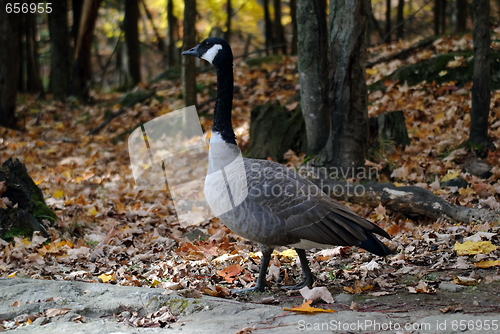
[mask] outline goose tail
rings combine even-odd
[[[370,252],[379,256],[386,256],[392,254],[393,252],[382,242],[371,233],[366,233],[367,239],[359,244],[359,248],[360,247]]]

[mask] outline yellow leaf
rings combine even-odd
[[[280,253],[280,256],[284,256],[293,258],[298,256],[297,252],[293,249],[288,249]]]
[[[468,277],[458,276],[453,275],[453,280],[456,284],[469,286],[477,284],[478,282],[476,279]]]
[[[440,76],[444,76],[448,73],[446,72],[448,71],[444,70],[440,72],[439,73]]]
[[[497,249],[497,246],[493,245],[490,241],[467,241],[462,244],[455,242],[454,249],[457,253],[457,255],[475,255],[479,253],[489,253]]]
[[[441,183],[442,182],[448,181],[455,178],[459,176],[459,172],[454,170],[449,170],[445,176],[441,179]]]
[[[26,246],[30,246],[31,242],[28,238],[26,238],[22,240],[22,243]]]
[[[159,281],[155,279],[153,283],[150,284],[152,285],[150,286],[155,287],[159,284],[160,284],[160,281]]]
[[[487,261],[481,261],[477,263],[474,264],[475,267],[484,268],[489,268],[495,266],[500,266],[500,260],[491,260]]]
[[[57,191],[52,195],[56,198],[60,198],[63,197],[64,193],[62,190],[59,190]]]
[[[336,311],[329,309],[324,309],[312,307],[310,305],[312,302],[312,300],[308,300],[310,301],[305,301],[302,305],[298,306],[293,306],[292,309],[286,308],[284,308],[284,310],[297,312],[312,313],[318,313],[322,312],[327,313],[332,313]]]
[[[111,275],[102,274],[97,277],[100,278],[103,282],[104,283],[105,283],[113,279],[113,276]]]
[[[64,128],[64,124],[62,123],[58,123],[54,128],[57,130],[63,129]]]
[[[8,278],[14,278],[16,276],[17,272],[18,271],[14,272],[11,274],[6,277]]]
[[[379,72],[378,69],[374,68],[369,69],[371,68],[367,69],[366,68],[366,73],[370,75],[373,75],[378,73]]]
[[[90,215],[95,216],[97,213],[97,211],[93,205],[92,207],[91,207],[87,210],[87,214]]]

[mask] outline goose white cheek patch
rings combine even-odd
[[[221,50],[223,48],[222,45],[218,44],[214,44],[207,52],[205,52],[201,58],[213,64],[213,61],[220,49]]]

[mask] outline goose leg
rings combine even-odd
[[[313,277],[310,269],[308,265],[308,261],[306,255],[305,250],[301,249],[296,249],[296,251],[299,257],[301,265],[302,271],[302,276],[303,280],[299,283],[297,285],[291,286],[283,286],[282,289],[289,290],[299,290],[307,286],[311,286],[313,282]]]
[[[238,293],[263,292],[264,292],[267,285],[266,280],[267,269],[269,265],[272,253],[274,249],[266,246],[260,245],[260,248],[263,254],[261,260],[261,264],[258,278],[254,287],[243,289],[231,289],[231,292]]]

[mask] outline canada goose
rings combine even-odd
[[[299,289],[312,284],[313,280],[304,249],[319,247],[326,248],[332,245],[347,246],[357,246],[380,256],[391,254],[390,249],[372,234],[374,233],[390,238],[386,232],[374,224],[362,218],[352,211],[338,203],[327,195],[317,186],[297,173],[273,161],[243,158],[243,182],[249,194],[229,210],[219,210],[218,218],[235,233],[258,243],[262,253],[260,272],[255,287],[240,290],[236,292],[264,291],[266,284],[266,273],[274,247],[287,246],[296,248],[301,264],[303,281],[296,285],[286,289]],[[232,160],[237,154],[236,141],[231,122],[233,91],[233,57],[231,48],[225,40],[220,38],[207,38],[199,45],[181,54],[193,56],[206,60],[215,66],[217,75],[217,96],[209,152],[209,174],[214,171],[213,165],[230,155]],[[223,207],[230,200],[233,205],[234,199],[222,196],[228,184],[212,182],[209,186],[205,182],[205,194],[211,209]],[[236,180],[242,176],[226,167],[224,180]],[[216,150],[217,145],[226,147],[227,156]],[[224,161],[223,166],[228,166]]]

